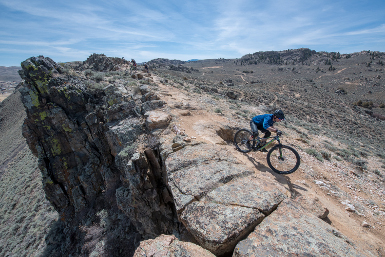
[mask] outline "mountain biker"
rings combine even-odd
[[[250,122],[250,126],[253,133],[253,134],[258,132],[258,130],[265,134],[260,143],[259,146],[260,147],[266,144],[267,138],[271,136],[271,132],[282,133],[272,125],[276,122],[279,122],[285,120],[284,114],[282,110],[277,110],[272,114],[266,114],[260,115],[253,117],[251,121]]]
[[[133,70],[136,70],[137,64],[135,60],[133,59],[131,59],[132,64],[133,66],[132,65]]]

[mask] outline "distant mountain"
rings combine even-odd
[[[21,81],[21,79],[18,73],[18,70],[22,69],[20,68],[22,67],[14,66],[9,67],[1,66],[0,67],[0,81]]]

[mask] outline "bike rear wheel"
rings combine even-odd
[[[238,131],[237,131],[234,137],[234,143],[237,149],[238,150],[244,153],[247,153],[251,151],[253,142],[254,141],[250,140],[252,137],[252,132],[246,129],[242,129]]]
[[[297,151],[293,148],[285,145],[281,145],[279,144],[270,149],[270,150],[267,155],[267,162],[270,168],[275,172],[281,174],[290,174],[296,171],[298,168],[300,164],[300,157]]]

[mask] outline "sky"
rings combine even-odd
[[[0,66],[19,66],[21,62],[33,56],[41,55],[52,58],[55,62],[84,61],[93,53],[145,62],[157,58],[185,60],[196,59],[239,58],[246,54],[263,51],[295,49],[304,47],[319,51],[350,53],[366,50],[385,52],[385,0],[379,0],[241,0],[144,0],[140,1],[122,0],[55,0],[0,0]]]

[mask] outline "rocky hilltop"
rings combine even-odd
[[[21,224],[9,230],[2,230],[8,239],[1,250],[1,256],[13,252],[21,255],[44,256],[150,256],[158,255],[177,256],[253,256],[257,254],[277,256],[317,256],[382,256],[384,252],[382,224],[385,212],[383,171],[381,167],[382,157],[376,146],[365,152],[354,145],[361,141],[353,136],[354,146],[347,144],[341,136],[333,138],[314,122],[330,114],[351,113],[351,108],[361,119],[361,124],[374,123],[381,131],[383,122],[366,111],[381,110],[377,101],[371,109],[358,105],[339,104],[337,100],[346,95],[332,92],[329,101],[335,105],[321,112],[313,97],[328,97],[330,91],[323,86],[317,91],[319,81],[315,79],[309,84],[301,81],[305,68],[323,58],[324,54],[304,49],[257,53],[234,60],[205,60],[189,63],[159,59],[150,64],[151,74],[141,70],[132,71],[128,62],[122,59],[93,54],[84,62],[61,64],[42,56],[30,58],[23,62],[20,76],[24,79],[12,97],[12,104],[7,98],[1,108],[9,108],[16,104],[20,94],[27,114],[18,111],[13,119],[25,119],[22,132],[30,151],[25,147],[25,141],[17,137],[20,147],[13,147],[14,154],[21,162],[11,163],[12,155],[5,157],[1,167],[2,183],[16,183],[9,173],[27,162],[35,170],[39,168],[40,174],[24,172],[26,178],[41,179],[45,196],[55,211],[46,208],[46,200],[32,209],[41,211],[34,216],[12,218],[21,202],[14,198],[3,215],[8,223],[18,220]],[[242,154],[234,149],[232,140],[235,130],[247,126],[251,116],[269,111],[283,105],[289,122],[277,125],[284,131],[284,143],[296,148],[301,156],[301,166],[294,174],[283,176],[273,173],[267,166],[265,153]],[[313,71],[322,79],[335,80],[339,63],[345,62],[338,58],[332,60],[337,71]],[[10,141],[6,127],[18,127],[18,123],[9,121],[0,127],[5,132],[0,139]],[[34,240],[23,234],[41,227],[44,235],[36,235]],[[320,113],[310,117],[302,116],[307,110],[301,102]],[[341,122],[332,121],[324,125],[326,130],[337,128]],[[9,240],[15,236],[22,242],[25,252]],[[4,109],[2,118],[9,120],[12,112]],[[366,58],[366,54],[356,54],[344,59]],[[257,72],[269,72],[272,77],[269,81]],[[366,140],[381,145],[376,139],[382,137],[376,135]],[[353,117],[345,115],[344,123],[353,122]],[[42,219],[49,221],[43,228],[37,221]],[[359,123],[352,124],[361,131],[366,131]],[[308,81],[312,75],[311,70],[306,70]],[[276,97],[280,93],[288,93],[287,97]],[[376,62],[381,61],[381,55],[376,54]],[[345,133],[345,128],[341,127],[338,135]],[[348,96],[352,95],[351,89],[346,89]],[[53,221],[49,233],[46,227]],[[24,220],[33,226],[23,225]],[[6,152],[2,144],[1,153]]]

